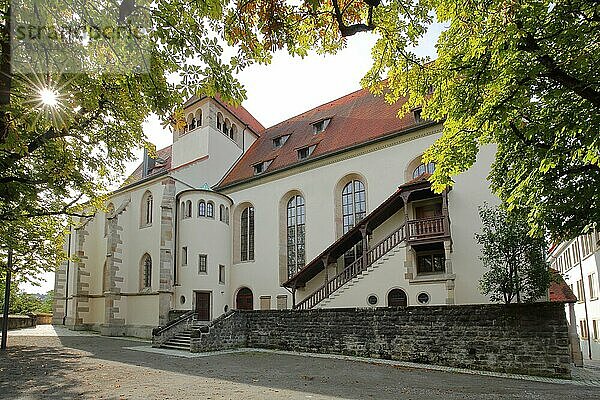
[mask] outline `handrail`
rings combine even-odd
[[[375,245],[375,246],[345,268],[341,272],[321,286],[310,295],[295,306],[294,309],[311,309],[323,300],[328,297],[346,283],[366,270],[366,269],[400,243],[406,239],[405,228],[404,223],[395,231]]]
[[[409,241],[418,239],[435,237],[438,236],[444,236],[448,235],[449,230],[446,216],[436,216],[432,217],[412,220],[408,220],[407,231],[407,237]]]
[[[156,328],[154,328],[152,332],[153,336],[156,336],[168,330],[172,327],[180,323],[188,320],[193,318],[193,316],[197,313],[193,310],[189,310],[175,319],[168,322],[163,326],[160,326]]]

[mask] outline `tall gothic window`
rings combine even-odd
[[[240,241],[241,261],[247,261],[254,260],[254,209],[251,205],[242,211],[241,216],[240,226],[241,234]]]
[[[142,217],[141,226],[148,226],[152,224],[153,210],[153,198],[152,193],[148,191],[144,193],[142,200]]]
[[[302,196],[296,195],[291,198],[287,205],[287,261],[288,277],[295,275],[305,264],[305,203]]]
[[[366,216],[366,194],[364,184],[358,180],[353,180],[346,185],[342,191],[342,207],[343,229],[343,234],[345,234],[360,222]],[[362,242],[360,242],[355,246],[344,254],[344,265],[347,266],[353,262],[362,255]]]
[[[150,288],[152,283],[152,260],[149,254],[145,254],[142,258],[142,266],[141,264],[142,270],[142,278],[141,282],[142,284],[142,288]]]

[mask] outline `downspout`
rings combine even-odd
[[[69,229],[68,242],[67,256],[68,254],[66,270],[65,294],[64,316],[63,317],[63,325],[65,325],[68,311],[68,302],[69,280],[70,261],[71,253],[71,246],[72,232],[72,228],[70,225]]]
[[[179,249],[178,248],[178,234],[177,236],[178,228],[178,217],[179,203],[178,199],[180,194],[175,195],[175,202],[174,209],[175,207],[174,216],[174,240],[173,263],[173,286],[179,286],[177,279],[178,279],[177,270],[177,257]]]
[[[592,359],[592,349],[591,336],[591,332],[589,328],[589,317],[588,313],[587,300],[585,292],[585,282],[584,278],[582,265],[583,261],[582,257],[583,253],[580,249],[580,236],[576,238],[577,243],[577,247],[579,255],[579,266],[582,284],[582,293],[584,305],[585,319],[587,333],[588,351],[588,356],[591,361]]]

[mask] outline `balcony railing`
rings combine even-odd
[[[408,241],[414,241],[444,237],[449,236],[448,220],[446,216],[438,216],[434,217],[414,220],[409,220],[407,225],[408,237],[407,236]]]

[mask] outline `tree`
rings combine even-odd
[[[226,62],[222,61],[223,49],[215,38],[211,38],[212,24],[222,17],[225,3],[220,0],[201,2],[178,0],[119,2],[108,0],[34,0],[1,0],[0,5],[0,156],[0,223],[44,215],[88,215],[83,209],[92,210],[101,205],[107,185],[121,177],[125,161],[133,159],[133,149],[148,145],[142,131],[142,122],[152,111],[172,124],[180,124],[183,117],[178,108],[185,97],[198,92],[209,95],[219,92],[226,101],[239,101],[245,93],[233,76],[234,71],[248,62],[238,57]],[[180,82],[168,79],[175,74]]]
[[[64,233],[65,229],[56,216],[26,217],[16,221],[6,221],[0,225],[0,273],[4,278],[4,295],[2,348],[6,349],[6,333],[8,322],[8,314],[10,306],[17,307],[16,300],[25,301],[29,299],[16,296],[11,303],[10,295],[12,291],[12,281],[21,282],[34,280],[40,273],[54,270],[66,257],[62,250]],[[26,303],[22,305],[27,308],[31,305]]]
[[[443,135],[425,154],[425,162],[436,162],[436,170],[432,177],[433,187],[438,191],[453,183],[452,177],[470,168],[475,162],[479,147],[488,144],[497,145],[497,156],[490,175],[493,189],[510,209],[526,214],[532,234],[548,234],[554,239],[572,237],[600,223],[600,96],[600,4],[593,0],[492,0],[484,2],[458,2],[451,0],[306,0],[297,5],[281,0],[237,0],[226,16],[224,30],[227,41],[267,61],[272,50],[284,48],[291,54],[302,56],[312,49],[322,52],[334,52],[345,46],[347,38],[359,32],[372,32],[379,37],[372,51],[373,66],[361,83],[391,103],[405,97],[409,100],[400,108],[400,115],[421,106],[423,118],[445,122]],[[447,27],[436,43],[438,56],[435,62],[425,57],[418,57],[409,49],[421,41],[434,18]]]
[[[526,219],[515,213],[508,213],[503,209],[499,207],[492,208],[485,204],[479,211],[482,224],[482,232],[476,235],[477,242],[481,247],[482,255],[480,259],[487,270],[480,281],[480,289],[483,295],[489,295],[492,301],[502,301],[507,304],[515,302],[532,302],[546,295],[551,279],[551,275],[549,267],[545,260],[546,248],[545,239],[528,235],[529,228]]]

